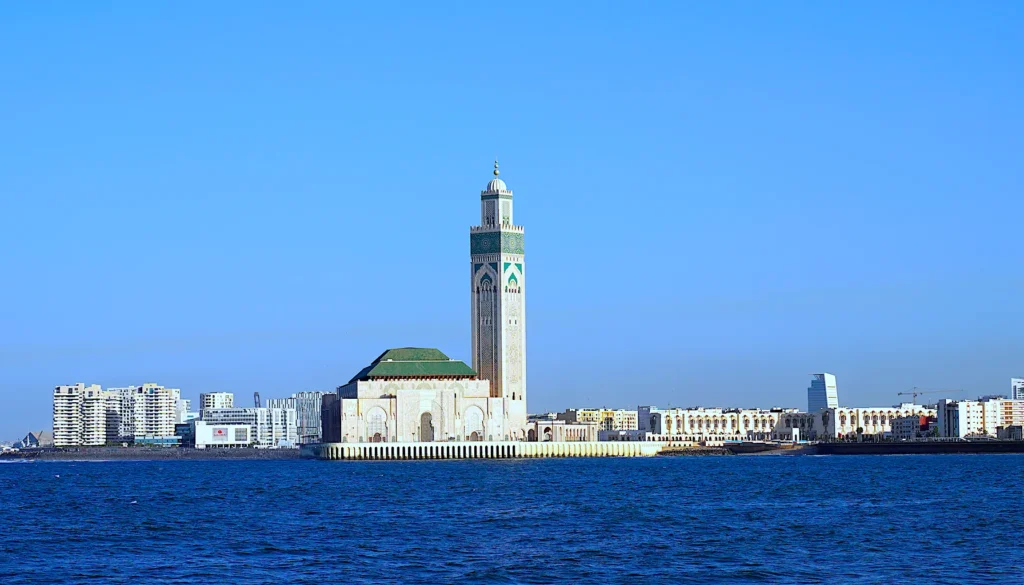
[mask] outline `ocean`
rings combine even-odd
[[[0,584],[102,584],[550,583],[788,583],[885,584],[919,582],[944,584],[1021,583],[1024,579],[1024,455],[923,455],[915,456],[769,456],[375,462],[269,461],[34,462],[0,464]]]

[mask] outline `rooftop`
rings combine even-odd
[[[386,350],[369,365],[356,374],[349,382],[388,379],[432,379],[441,378],[476,379],[478,374],[462,361],[452,359],[436,348],[420,348],[406,347]]]

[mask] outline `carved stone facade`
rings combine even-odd
[[[491,381],[491,397],[503,399],[514,439],[524,439],[526,423],[526,330],[525,291],[526,287],[524,229],[513,224],[513,193],[498,176],[498,166],[495,162],[494,178],[481,193],[481,224],[471,229],[470,239],[471,259],[472,366],[482,378]]]

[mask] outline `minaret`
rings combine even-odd
[[[520,435],[526,423],[526,366],[524,229],[513,224],[513,193],[499,177],[498,161],[495,161],[492,179],[481,193],[481,224],[471,229],[472,366],[484,379],[491,381],[491,397],[503,399],[513,439]]]

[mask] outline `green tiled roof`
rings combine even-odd
[[[451,359],[439,350],[431,348],[397,348],[387,350],[348,382],[384,378],[477,378],[477,373],[462,361]]]

